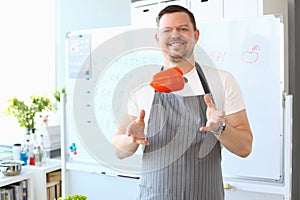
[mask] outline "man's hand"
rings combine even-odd
[[[225,120],[225,113],[223,110],[217,109],[216,108],[212,101],[209,94],[205,94],[204,98],[205,102],[207,105],[206,115],[207,117],[207,122],[205,127],[201,127],[200,130],[201,131],[217,131],[223,123]]]
[[[144,132],[145,124],[144,120],[145,114],[145,110],[141,110],[140,113],[139,117],[135,120],[131,122],[127,128],[126,132],[128,136],[132,137],[132,141],[135,143],[147,145],[151,143],[147,140],[146,141]]]

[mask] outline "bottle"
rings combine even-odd
[[[19,143],[15,144],[12,146],[13,155],[13,159],[17,161],[21,160],[20,159],[22,149],[22,145]]]
[[[34,155],[33,154],[34,148],[36,145],[36,136],[35,131],[36,130],[32,129],[30,142],[29,145],[29,156],[28,154],[29,158],[29,164],[31,165],[35,165]]]
[[[49,161],[50,157],[50,153],[49,149],[44,147],[44,138],[42,133],[40,136],[40,143],[41,149],[43,153],[42,163],[45,164]]]
[[[21,159],[24,163],[24,165],[27,165],[29,157],[29,155],[30,141],[31,140],[27,139],[25,144],[24,145],[22,149],[21,155]]]
[[[43,162],[43,152],[40,145],[37,145],[39,146],[35,147],[33,152],[35,165],[38,166],[42,166]]]

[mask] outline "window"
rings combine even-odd
[[[14,143],[23,141],[25,129],[20,128],[14,117],[7,117],[3,113],[8,104],[7,100],[16,96],[21,99],[26,99],[33,95],[42,95],[51,92],[55,87],[55,42],[54,38],[55,34],[55,14],[54,9],[55,5],[53,0],[29,0],[25,1],[19,0],[1,1],[0,12],[1,23],[0,46],[0,50],[1,58],[0,63],[1,67],[0,80],[0,89],[1,93],[0,104],[0,144],[12,145]]]

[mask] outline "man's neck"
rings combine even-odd
[[[170,68],[170,67],[174,67],[176,66],[180,68],[183,72],[185,74],[192,70],[195,66],[195,60],[193,59],[189,60],[182,60],[178,62],[173,62],[169,60],[165,60],[164,62],[164,66]]]

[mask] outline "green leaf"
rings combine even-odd
[[[20,127],[24,127],[28,130],[34,129],[35,127],[35,116],[37,112],[48,111],[54,111],[56,108],[55,104],[53,103],[51,99],[43,96],[31,96],[30,99],[31,100],[30,104],[26,104],[24,100],[20,100],[16,97],[12,98],[13,99],[8,100],[9,104],[5,112],[6,115],[10,115],[16,118],[20,126]]]

